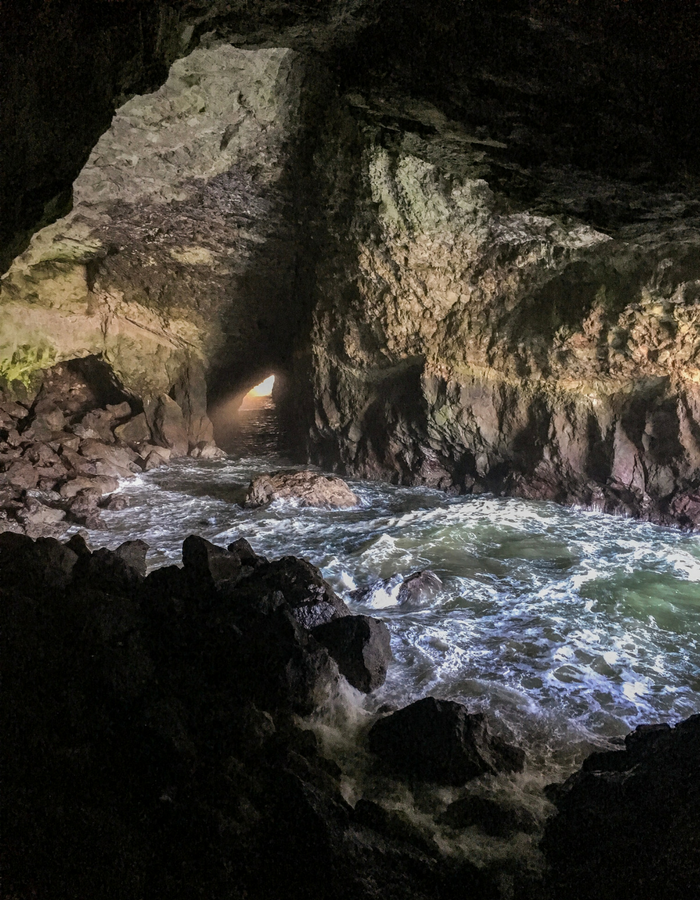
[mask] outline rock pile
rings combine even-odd
[[[112,379],[107,366],[91,358],[57,366],[46,372],[41,388],[33,399],[21,404],[0,393],[0,531],[11,531],[32,536],[59,536],[72,524],[97,527],[100,507],[120,504],[120,497],[107,498],[118,488],[119,480],[159,466],[175,457],[187,454],[211,458],[222,454],[210,438],[191,445],[179,405],[166,396],[147,403],[145,411],[139,411],[142,404],[124,393]]]
[[[310,471],[281,471],[279,472],[262,474],[256,477],[250,484],[245,501],[245,506],[251,508],[263,506],[277,500],[292,500],[304,507],[337,508],[351,508],[359,505],[360,499],[342,479]]]
[[[5,638],[3,716],[5,856],[4,888],[9,896],[134,898],[138,896],[236,898],[431,898],[496,898],[491,878],[466,861],[442,859],[434,842],[403,816],[365,798],[353,810],[341,793],[341,769],[323,755],[312,731],[300,729],[298,716],[313,712],[336,688],[340,671],[372,670],[370,689],[382,682],[389,654],[383,623],[350,615],[314,567],[292,557],[268,563],[242,539],[224,549],[192,536],[184,543],[182,568],[170,566],[145,574],[146,544],[131,540],[114,551],[90,549],[78,535],[67,543],[7,533],[0,535],[0,627]],[[321,631],[358,620],[350,641]],[[310,631],[299,620],[327,622]]]

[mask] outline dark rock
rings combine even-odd
[[[566,783],[549,793],[559,812],[547,822],[542,845],[552,872],[552,896],[565,896],[575,900],[630,900],[639,896],[640,884],[646,896],[667,900],[694,896],[700,876],[700,715],[696,715],[672,728],[666,725],[643,726],[626,737],[625,750],[594,753]]]
[[[416,605],[427,600],[433,599],[443,586],[442,582],[436,574],[429,570],[424,570],[413,573],[403,580],[397,596],[399,605]]]
[[[82,534],[76,533],[64,544],[80,558],[89,556],[92,552],[86,539]]]
[[[98,488],[91,487],[81,490],[72,497],[65,501],[67,504],[69,518],[74,522],[92,528],[97,526],[100,521],[97,505],[102,495]]]
[[[115,550],[115,554],[140,576],[145,578],[147,567],[146,559],[149,548],[148,544],[141,540],[131,540],[123,543]]]
[[[243,538],[238,538],[227,546],[227,550],[231,553],[237,554],[243,565],[254,566],[267,561],[265,558],[257,555],[248,541]]]
[[[198,536],[191,535],[183,542],[183,562],[185,570],[195,584],[199,584],[203,587],[210,586],[217,586],[226,582],[234,582],[239,578],[241,567],[241,559],[236,553],[215,545]]]
[[[42,590],[46,588],[60,590],[66,586],[72,578],[73,570],[78,560],[78,555],[66,545],[53,538],[39,538],[35,541],[23,535],[4,532],[0,536],[0,570],[2,574],[2,582],[5,587],[15,587],[28,590]]]
[[[384,683],[388,666],[392,658],[389,630],[384,623],[374,618],[365,616],[344,616],[321,625],[312,630],[313,637],[327,648],[332,658],[336,661],[340,672],[352,686],[366,693],[376,689]]]
[[[328,508],[347,508],[359,505],[359,497],[353,493],[343,480],[334,476],[327,476],[307,471],[294,471],[258,475],[250,484],[244,506],[252,508],[266,505],[276,500],[294,500],[301,506]]]
[[[483,832],[493,837],[508,838],[518,832],[533,833],[538,830],[539,824],[535,815],[528,808],[500,799],[477,795],[470,795],[454,802],[448,806],[440,817],[440,821],[452,828],[459,829],[476,825]]]
[[[419,781],[429,781],[451,785],[460,785],[480,775],[523,770],[524,752],[490,733],[486,718],[482,713],[470,714],[462,704],[428,697],[377,721],[369,733],[369,747],[396,775]]]
[[[293,557],[285,557],[257,568],[255,575],[255,592],[257,597],[276,590],[281,591],[295,619],[306,629],[311,629],[342,616],[349,616],[351,612],[323,578],[319,570],[306,560]]]
[[[395,840],[413,845],[423,852],[431,856],[439,856],[439,851],[435,842],[427,836],[421,830],[409,817],[406,813],[400,810],[390,810],[371,800],[360,798],[354,808],[354,817],[355,821]]]

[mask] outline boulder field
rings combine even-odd
[[[183,544],[182,563],[147,572],[147,544],[136,540],[93,552],[78,534],[65,543],[6,532],[0,535],[0,628],[2,635],[3,892],[9,899],[70,900],[207,897],[231,900],[426,898],[442,900],[541,900],[639,897],[670,900],[693,896],[700,872],[698,802],[700,739],[697,716],[675,726],[642,726],[627,737],[625,749],[594,753],[566,783],[549,787],[549,820],[503,790],[529,762],[523,750],[504,739],[482,713],[471,713],[462,704],[426,697],[398,710],[380,709],[355,736],[354,756],[364,759],[363,777],[321,740],[326,713],[381,687],[392,659],[386,623],[352,613],[310,563],[291,557],[268,562],[241,537],[224,549],[192,535]],[[490,864],[470,860],[472,842],[534,840],[543,834],[540,865],[497,854]],[[421,815],[411,814],[410,796],[424,804]]]

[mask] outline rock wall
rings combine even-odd
[[[207,368],[220,388],[252,386],[260,372],[273,365],[283,367],[301,326],[307,321],[309,301],[305,294],[304,217],[298,205],[306,200],[304,153],[305,118],[319,96],[317,73],[293,51],[284,49],[249,51],[222,45],[199,49],[173,65],[167,81],[157,92],[132,99],[119,110],[109,130],[101,137],[73,187],[74,205],[70,214],[38,232],[1,281],[0,375],[8,382],[33,383],[40,371],[60,361],[95,354],[109,363],[126,389],[146,400],[170,395],[197,420],[207,414],[203,370]]]
[[[356,474],[469,492],[492,490],[622,511],[658,520],[694,524],[700,521],[700,394],[698,390],[700,266],[700,224],[697,201],[674,192],[645,189],[567,168],[542,167],[528,171],[510,160],[508,145],[450,119],[430,104],[384,93],[380,96],[349,95],[347,113],[332,120],[322,168],[327,176],[326,247],[319,264],[312,351],[316,401],[311,454],[319,463]]]

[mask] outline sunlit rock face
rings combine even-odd
[[[253,375],[271,359],[283,361],[305,315],[299,300],[302,265],[297,259],[304,226],[300,226],[296,192],[304,186],[304,165],[297,152],[305,106],[313,100],[315,88],[306,84],[307,67],[293,51],[282,49],[251,51],[225,46],[199,49],[173,66],[167,82],[156,93],[132,99],[118,111],[110,129],[102,136],[74,186],[74,208],[70,214],[37,234],[3,279],[0,371],[8,380],[29,379],[34,371],[58,360],[95,354],[107,360],[126,387],[142,397],[168,393],[191,372],[195,378],[203,368],[224,370],[228,382]]]
[[[509,146],[449,119],[429,104],[398,97],[350,95],[347,114],[333,121],[328,149],[328,249],[319,268],[314,330],[317,459],[363,475],[470,491],[495,490],[620,510],[665,521],[700,522],[697,470],[700,459],[700,394],[698,390],[700,267],[700,222],[696,202],[677,193],[645,190],[568,168],[531,172],[514,165],[504,172]],[[606,228],[580,211],[597,206]],[[534,198],[525,203],[521,185],[527,179]],[[614,219],[624,196],[627,222]]]

